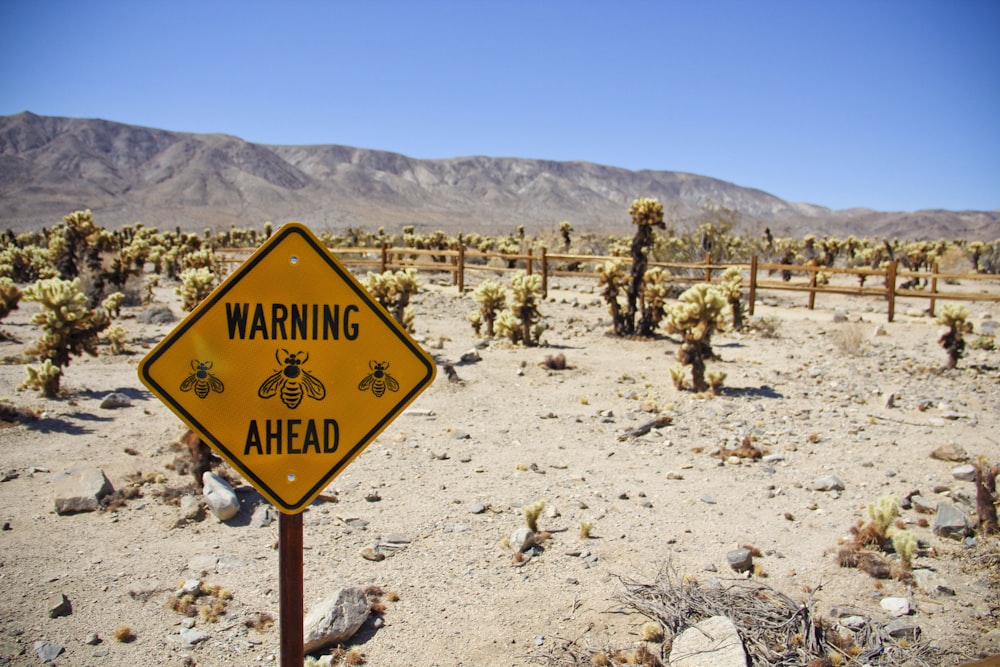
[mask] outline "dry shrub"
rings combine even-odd
[[[866,342],[863,330],[861,324],[857,323],[846,323],[839,325],[832,331],[831,338],[836,349],[842,354],[849,356],[863,356]]]

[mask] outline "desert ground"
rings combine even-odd
[[[811,311],[805,294],[763,293],[755,315],[774,327],[774,338],[757,331],[718,333],[710,369],[728,374],[721,395],[705,398],[675,389],[670,378],[679,340],[664,333],[651,341],[609,337],[610,318],[593,280],[555,278],[541,310],[548,327],[541,347],[525,348],[477,337],[464,317],[476,304],[444,278],[422,274],[423,289],[414,299],[417,338],[440,364],[453,364],[457,382],[440,369],[435,382],[304,511],[304,589],[307,609],[342,585],[381,588],[384,607],[352,639],[369,666],[501,666],[557,664],[560,645],[634,647],[646,619],[620,602],[621,578],[652,582],[667,566],[686,578],[741,578],[728,566],[727,553],[745,544],[761,551],[753,578],[811,605],[818,616],[840,607],[879,621],[892,620],[879,603],[886,597],[907,597],[923,638],[944,649],[946,665],[1000,652],[997,578],[976,556],[997,550],[996,538],[948,539],[932,533],[933,514],[904,508],[901,519],[922,543],[913,567],[932,571],[944,588],[923,591],[913,580],[881,579],[837,564],[837,546],[880,496],[919,493],[933,506],[947,500],[973,516],[973,484],[951,474],[960,463],[930,456],[941,446],[1000,463],[1000,357],[996,351],[969,350],[956,369],[938,373],[946,358],[925,301],[903,300],[889,324],[884,303],[871,298],[820,296]],[[25,303],[0,323],[0,395],[39,419],[3,425],[0,441],[0,665],[39,665],[38,641],[63,647],[52,664],[105,666],[266,665],[279,663],[278,606],[278,523],[251,488],[237,489],[245,509],[227,523],[209,515],[185,520],[179,501],[193,477],[173,469],[184,425],[137,380],[137,362],[177,324],[141,324],[142,307],[124,308],[121,321],[130,331],[128,354],[75,358],[63,381],[64,396],[52,400],[15,388],[24,378],[25,350],[39,335],[29,320],[36,304]],[[131,487],[140,493],[104,510],[61,515],[54,510],[53,482],[61,472],[80,464],[99,467],[118,491]],[[192,618],[167,607],[180,583],[193,577],[232,593],[218,619]],[[518,563],[506,539],[524,523],[520,506],[544,499],[539,528],[551,534],[534,556]],[[763,461],[714,456],[720,447],[737,448],[746,438],[772,456]],[[975,326],[1000,315],[1000,303],[968,305]],[[662,412],[672,423],[635,437],[624,434]],[[156,301],[183,315],[171,285],[157,290]],[[130,404],[114,410],[99,407],[112,391],[126,395]],[[833,474],[844,490],[817,491],[816,480]],[[70,600],[71,613],[49,617],[59,594]],[[552,371],[543,361],[564,354],[568,368]],[[191,627],[204,633],[192,644],[180,632]],[[132,631],[130,642],[114,638],[121,625]],[[387,556],[378,562],[361,556],[368,548]],[[580,522],[592,522],[590,537],[580,536]],[[461,361],[474,348],[480,360]]]

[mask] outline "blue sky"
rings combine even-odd
[[[824,0],[520,1],[442,0],[401,1],[240,0],[4,0],[0,5],[0,116],[28,110],[41,115],[95,118],[178,131],[228,133],[254,142],[280,144],[339,144],[397,152],[420,159],[476,155],[586,161],[628,168],[689,171],[764,190],[785,199],[841,208],[861,206],[882,210],[1000,209],[1000,3],[996,0]]]

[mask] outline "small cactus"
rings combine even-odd
[[[704,283],[693,286],[681,294],[677,302],[666,311],[666,327],[669,332],[681,334],[683,340],[677,356],[682,365],[692,367],[692,389],[696,392],[703,392],[709,388],[705,378],[705,361],[715,358],[711,345],[711,337],[714,332],[725,329],[728,306],[724,297],[710,285]]]
[[[30,351],[51,362],[59,372],[55,372],[49,367],[28,370],[29,376],[23,387],[40,388],[47,397],[53,397],[58,394],[62,368],[68,366],[72,357],[86,353],[95,357],[97,353],[98,334],[109,326],[111,318],[106,309],[100,308],[92,310],[86,307],[87,297],[79,288],[79,279],[67,280],[54,278],[39,281],[25,288],[23,299],[40,303],[41,310],[33,315],[32,322],[42,329],[42,336]]]
[[[486,280],[477,287],[473,294],[473,298],[480,306],[479,312],[480,314],[479,325],[485,324],[485,335],[492,338],[495,334],[494,326],[497,315],[506,305],[506,292],[504,288],[498,281]],[[476,328],[477,334],[480,329]]]
[[[945,304],[940,315],[936,320],[938,324],[949,327],[947,331],[939,338],[939,343],[945,350],[948,356],[946,368],[951,369],[956,367],[959,359],[964,355],[965,345],[964,334],[972,331],[971,323],[967,323],[968,313],[966,307],[956,304]]]
[[[23,294],[11,278],[3,277],[0,280],[0,321],[12,311],[18,309],[18,304]]]
[[[174,292],[182,297],[182,308],[186,311],[193,311],[195,307],[211,293],[216,283],[216,274],[206,267],[188,268],[180,274],[181,285]]]

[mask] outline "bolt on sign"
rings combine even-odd
[[[435,379],[435,362],[322,244],[305,225],[290,222],[280,228],[146,356],[139,365],[140,381],[269,500],[285,514],[301,513],[329,483]]]

